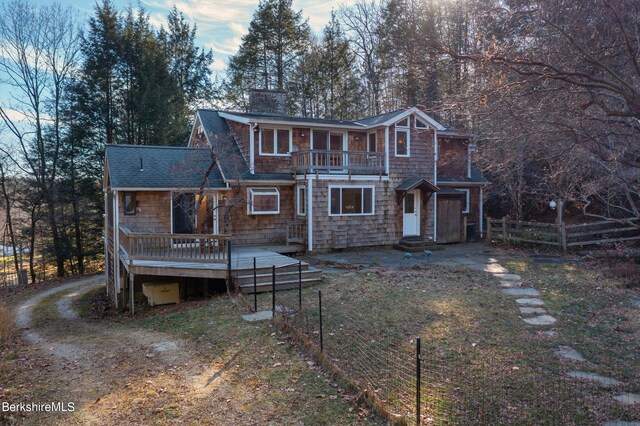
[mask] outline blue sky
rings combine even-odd
[[[158,26],[165,22],[169,10],[175,5],[193,23],[198,24],[198,44],[202,47],[213,50],[215,61],[213,68],[218,72],[224,71],[229,55],[236,52],[242,37],[247,31],[248,25],[258,4],[257,0],[184,0],[180,1],[170,0],[142,0],[138,2],[147,10],[154,25]],[[310,25],[315,33],[319,34],[325,24],[329,21],[331,10],[336,9],[340,6],[353,4],[357,0],[293,0],[293,10],[303,10],[303,16],[309,18]],[[83,20],[93,14],[94,2],[66,0],[60,0],[63,5],[70,5],[76,7]],[[111,0],[118,9],[123,10],[130,5],[139,4],[128,0]],[[41,0],[36,0],[37,4],[46,2]]]

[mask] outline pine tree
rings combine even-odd
[[[302,12],[294,12],[291,6],[292,0],[262,0],[259,5],[249,26],[249,33],[242,38],[242,43],[237,54],[230,58],[226,84],[226,98],[228,102],[238,107],[244,107],[244,96],[248,89],[255,88],[284,90],[298,61],[310,43],[310,30],[307,22],[302,19]]]
[[[187,104],[193,109],[204,104],[210,104],[215,101],[216,93],[215,85],[212,79],[212,72],[213,54],[211,50],[206,52],[195,45],[197,26],[190,27],[183,14],[174,6],[168,15],[167,24],[167,29],[161,28],[158,36],[164,57],[168,59],[169,72],[176,81]]]

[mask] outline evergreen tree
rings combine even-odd
[[[213,54],[211,50],[206,52],[195,45],[197,26],[190,27],[183,14],[174,6],[168,16],[167,29],[161,28],[158,37],[162,48],[163,56],[168,59],[169,72],[178,85],[181,94],[192,110],[200,105],[213,103],[216,96],[215,84],[212,80],[212,72]]]
[[[356,74],[355,67],[355,57],[336,17],[332,11],[331,21],[325,26],[321,43],[313,43],[312,47],[299,61],[288,87],[289,96],[291,100],[290,105],[295,112],[301,115],[319,118],[334,119],[354,119],[361,115],[364,106],[361,98],[360,81]]]
[[[243,37],[238,53],[230,58],[226,84],[226,100],[237,107],[245,107],[244,95],[249,89],[256,88],[284,90],[298,61],[310,43],[310,30],[307,22],[302,19],[302,12],[294,12],[291,6],[292,0],[262,0],[259,5],[250,24],[248,34]]]

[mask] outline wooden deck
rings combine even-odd
[[[147,275],[204,278],[216,278],[225,279],[227,275],[228,264],[220,262],[208,262],[200,260],[192,262],[185,260],[173,260],[129,259],[127,252],[121,250],[120,257],[125,267],[130,273]],[[278,253],[265,248],[248,246],[244,247],[232,248],[231,257],[231,268],[234,275],[245,273],[253,269],[253,259],[256,258],[256,266],[259,271],[263,272],[275,265],[278,268],[299,263],[296,259]],[[303,269],[308,269],[308,263],[302,262]]]

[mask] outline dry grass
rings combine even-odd
[[[526,262],[509,262],[504,265],[521,275],[542,291],[549,310],[559,321],[556,327],[535,328],[521,321],[516,302],[501,294],[496,280],[487,275],[462,268],[429,267],[410,269],[381,268],[331,275],[322,287],[304,289],[305,305],[309,306],[308,321],[312,339],[317,340],[317,289],[322,288],[325,354],[356,379],[373,381],[379,395],[387,398],[391,407],[406,413],[415,401],[410,395],[414,385],[410,379],[415,361],[412,338],[422,336],[424,421],[439,424],[595,424],[613,418],[635,421],[640,415],[636,408],[619,406],[611,397],[611,391],[568,379],[566,373],[573,369],[586,369],[623,380],[629,386],[612,391],[636,391],[640,369],[637,359],[639,324],[629,301],[635,291],[610,283],[605,284],[600,271],[572,265],[539,265]],[[593,361],[580,365],[564,361],[553,353],[559,345],[573,346]],[[384,389],[398,390],[390,380],[405,377],[405,387],[397,396]],[[263,309],[270,304],[269,295],[263,295],[260,301]]]
[[[0,344],[3,342],[7,342],[13,331],[14,326],[13,321],[13,316],[10,310],[0,301]]]

